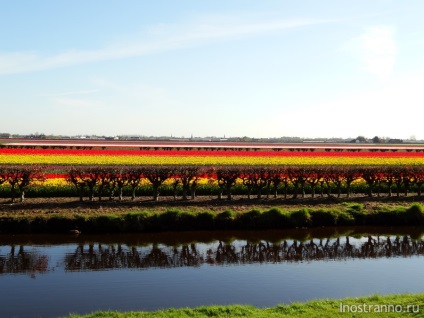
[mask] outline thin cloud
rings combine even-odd
[[[128,58],[135,57],[172,50],[191,47],[215,41],[221,41],[239,38],[263,35],[275,32],[303,27],[325,23],[335,22],[335,20],[297,19],[293,20],[273,21],[257,23],[249,23],[243,22],[223,24],[210,22],[206,23],[197,23],[189,25],[185,25],[179,28],[174,26],[162,26],[155,31],[157,32],[160,28],[161,38],[158,40],[151,36],[149,40],[141,39],[122,45],[122,43],[94,50],[71,50],[51,56],[43,56],[43,54],[35,52],[24,52],[0,53],[0,75],[31,72],[53,69],[95,62]]]
[[[80,109],[81,108],[88,108],[97,107],[101,106],[99,102],[90,100],[80,99],[70,98],[60,97],[58,98],[54,98],[52,101],[57,105],[62,105],[67,107]]]
[[[98,89],[91,89],[89,90],[84,90],[65,92],[61,93],[49,94],[43,94],[37,95],[40,97],[57,97],[68,96],[81,95],[85,95],[94,94],[102,90]]]

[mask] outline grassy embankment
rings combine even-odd
[[[335,317],[424,317],[424,294],[402,294],[404,295],[375,296],[356,298],[351,298],[336,300],[316,300],[303,303],[296,303],[269,308],[258,308],[251,306],[233,305],[235,306],[214,306],[179,309],[171,309],[152,312],[129,312],[125,313],[111,312],[99,312],[83,316],[75,315],[70,315],[69,318],[76,318],[80,317],[89,318],[98,318],[113,317],[117,318],[130,317],[134,318],[139,317],[239,317],[324,317],[332,318]]]
[[[377,209],[365,209],[363,204],[357,203],[346,203],[337,206],[337,208],[317,208],[307,207],[287,210],[275,207],[264,210],[254,209],[243,212],[237,212],[230,210],[215,212],[207,210],[187,211],[172,208],[163,212],[153,211],[140,211],[115,214],[85,214],[68,212],[56,213],[48,213],[34,216],[8,213],[0,214],[0,233],[64,233],[72,229],[78,228],[82,233],[108,233],[203,230],[253,230],[299,228],[309,228],[329,226],[424,226],[424,206],[415,202],[408,206],[382,206]]]

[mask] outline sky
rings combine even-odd
[[[195,137],[254,137],[353,138],[357,136],[424,139],[424,35],[424,1],[366,0],[345,1],[335,0],[266,0],[157,0],[153,1],[131,0],[38,0],[0,1],[0,131],[15,134],[39,133],[61,135],[126,135]]]

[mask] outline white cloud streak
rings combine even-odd
[[[43,94],[37,95],[40,97],[58,97],[65,96],[84,95],[88,95],[97,93],[101,91],[100,89],[91,89],[87,90],[71,91],[66,92],[49,94]]]
[[[141,56],[160,52],[191,47],[208,43],[215,41],[224,41],[232,39],[263,35],[275,32],[303,27],[320,24],[336,22],[333,20],[295,19],[297,20],[272,21],[268,22],[254,23],[239,22],[237,23],[220,23],[223,21],[213,22],[209,21],[205,23],[194,23],[190,25],[180,26],[163,26],[152,29],[160,39],[150,36],[149,39],[138,39],[131,43],[111,45],[100,49],[88,50],[71,50],[54,55],[48,56],[33,51],[25,52],[0,53],[0,75],[31,72],[54,69],[64,67],[102,61],[122,59]]]
[[[101,102],[89,100],[72,98],[61,97],[57,97],[59,98],[54,98],[53,101],[56,105],[60,105],[72,108],[81,109],[96,107],[101,107]]]

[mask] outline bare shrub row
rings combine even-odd
[[[124,188],[130,188],[132,201],[136,196],[136,189],[141,187],[147,182],[152,187],[154,201],[158,201],[161,188],[165,182],[172,187],[175,199],[180,188],[184,200],[196,198],[196,191],[201,180],[207,179],[210,184],[218,187],[218,198],[222,199],[224,194],[228,200],[232,200],[233,190],[236,184],[243,184],[248,198],[255,196],[260,199],[264,196],[277,198],[281,191],[284,198],[288,198],[288,189],[291,189],[292,198],[304,197],[306,187],[310,192],[311,196],[341,196],[343,190],[348,198],[351,194],[352,185],[356,182],[365,183],[366,195],[371,196],[375,193],[379,195],[382,188],[386,189],[388,196],[404,194],[406,197],[412,188],[416,189],[417,195],[421,196],[424,179],[424,166],[318,166],[183,166],[179,165],[171,166],[63,166],[57,167],[29,165],[13,166],[5,165],[0,167],[0,185],[10,186],[11,200],[15,202],[17,195],[23,202],[25,195],[25,190],[30,186],[43,186],[42,183],[52,171],[60,171],[66,175],[67,182],[75,187],[81,200],[86,192],[91,202],[97,194],[99,200],[106,196],[110,199],[116,198],[122,201]]]

